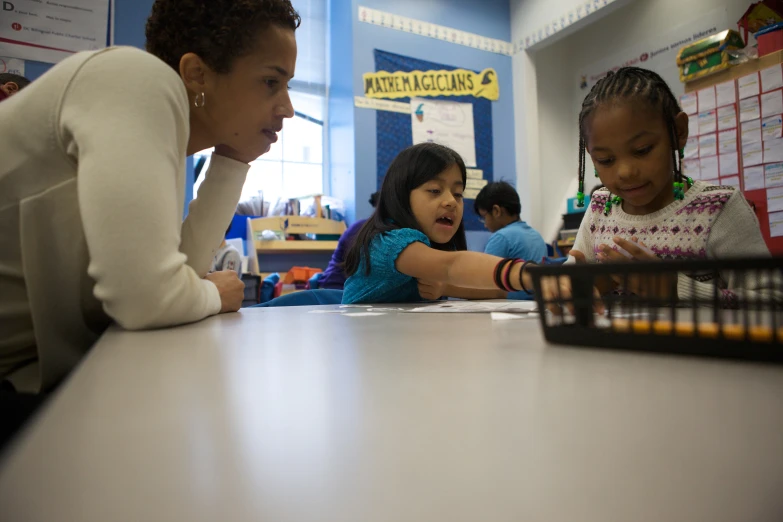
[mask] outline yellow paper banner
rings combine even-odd
[[[447,70],[414,71],[409,73],[380,71],[375,73],[367,73],[363,74],[364,86],[364,95],[368,98],[391,99],[410,97],[435,96],[470,96],[486,98],[493,101],[499,99],[499,89],[496,70],[489,68],[478,73],[463,69]]]

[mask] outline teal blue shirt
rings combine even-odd
[[[541,235],[524,221],[517,221],[507,225],[493,234],[490,238],[485,248],[485,253],[504,258],[517,258],[538,263],[547,255],[546,245]]]
[[[372,241],[370,247],[370,274],[366,273],[365,257],[363,252],[357,271],[347,279],[344,289],[342,304],[374,303],[415,302],[423,301],[418,291],[417,280],[398,271],[395,266],[396,260],[402,251],[409,245],[415,242],[420,242],[430,247],[430,242],[426,235],[415,229],[401,228],[377,235]]]

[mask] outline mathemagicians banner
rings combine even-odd
[[[390,99],[429,96],[470,96],[486,98],[493,101],[499,99],[499,89],[496,70],[489,68],[478,73],[464,69],[446,70],[414,71],[409,73],[381,71],[363,74],[365,98],[375,98]]]

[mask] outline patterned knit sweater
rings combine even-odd
[[[621,205],[614,205],[609,215],[605,216],[603,212],[609,193],[607,189],[600,189],[594,193],[579,230],[573,249],[582,252],[588,262],[597,262],[596,256],[601,245],[607,245],[618,250],[612,238],[619,237],[629,240],[635,236],[662,259],[698,259],[744,257],[769,257],[770,253],[762,237],[756,216],[740,192],[729,186],[714,186],[702,181],[697,181],[686,193],[683,200],[675,201],[659,211],[642,216],[630,215],[624,212]],[[698,297],[711,298],[713,290],[713,282],[709,276],[700,277],[694,285],[691,279],[682,274],[678,282],[678,293],[680,300],[693,297],[693,289]],[[732,288],[733,283],[731,274],[722,274],[720,285],[725,305],[730,306],[736,295]],[[773,282],[763,281],[753,288],[744,287],[753,293],[763,287],[768,289]]]

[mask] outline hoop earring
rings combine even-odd
[[[206,93],[202,92],[197,94],[194,100],[194,106],[197,108],[203,108],[205,105],[205,94]]]

